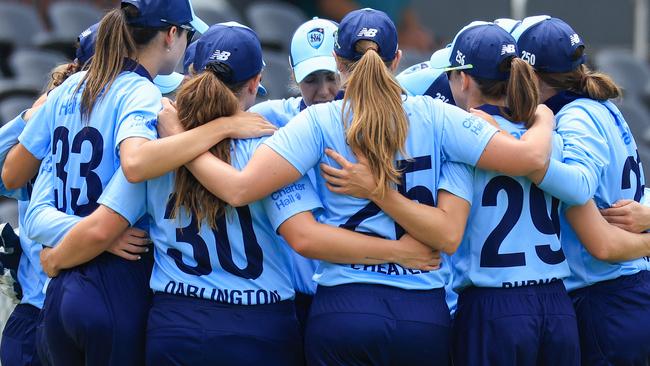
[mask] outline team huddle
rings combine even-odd
[[[609,76],[587,68],[584,40],[563,20],[547,16],[472,22],[459,31],[451,44],[394,77],[401,58],[396,27],[384,12],[368,8],[350,12],[340,23],[314,17],[293,33],[289,63],[301,97],[255,103],[266,91],[262,84],[264,64],[261,44],[254,30],[233,21],[209,26],[195,16],[189,0],[126,0],[79,36],[76,61],[54,71],[46,93],[30,108],[0,128],[1,194],[18,199],[22,256],[16,272],[23,296],[5,326],[0,347],[2,365],[650,365],[650,236],[645,233],[644,178],[634,139],[623,116],[611,101],[622,93]],[[173,72],[182,59],[184,75]]]

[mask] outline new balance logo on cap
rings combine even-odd
[[[581,43],[579,35],[574,33],[574,34],[570,36],[571,46],[576,46],[574,45]]]
[[[513,44],[509,44],[507,45],[503,45],[501,51],[501,55],[510,54],[515,54],[516,52],[515,45]]]
[[[231,53],[227,51],[216,50],[210,57],[210,60],[226,61],[230,57]]]
[[[357,35],[357,37],[375,37],[378,31],[377,29],[373,28],[362,28]]]
[[[79,38],[84,38],[88,36],[92,33],[92,31],[89,27],[89,29],[87,29],[80,34]]]

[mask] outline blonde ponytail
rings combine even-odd
[[[351,73],[346,85],[346,89],[343,104],[343,118],[345,122],[347,143],[353,150],[361,153],[367,158],[373,175],[377,182],[377,192],[382,198],[389,188],[390,183],[399,184],[401,173],[394,165],[395,155],[399,152],[405,155],[404,148],[408,130],[408,120],[402,105],[402,89],[389,70],[387,66],[377,52],[377,44],[371,41],[363,40],[356,43],[357,52],[363,54],[362,58],[354,64],[347,63]],[[352,113],[351,122],[347,123]]]

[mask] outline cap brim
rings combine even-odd
[[[429,62],[431,67],[436,69],[442,68],[449,67],[451,62],[449,62],[451,51],[451,44],[446,47],[442,49],[435,51],[432,55]]]
[[[209,26],[201,19],[195,15],[194,14],[193,19],[190,23],[191,26],[198,32],[202,34],[203,34],[208,30]]]
[[[335,59],[331,56],[319,56],[317,57],[309,58],[295,65],[293,69],[296,81],[298,83],[302,82],[302,80],[310,74],[314,72],[323,70],[327,71],[336,72],[337,68]]]
[[[175,72],[169,75],[158,75],[154,80],[154,84],[158,87],[162,94],[168,94],[176,90],[180,86],[185,76],[179,73]]]

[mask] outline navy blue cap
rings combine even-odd
[[[475,77],[490,80],[505,80],[509,78],[509,71],[501,72],[500,65],[506,59],[516,57],[518,53],[515,39],[508,32],[498,25],[489,22],[475,21],[465,27],[456,35],[451,47],[447,48],[449,53],[449,63],[445,71],[462,70]]]
[[[210,27],[206,33],[197,41],[194,60],[194,69],[198,72],[204,70],[209,63],[214,62],[222,63],[228,65],[232,71],[232,77],[228,82],[232,84],[245,81],[260,73],[264,66],[260,41],[256,33],[250,28],[235,22],[228,22],[216,24]],[[259,91],[263,95],[265,91],[262,87]]]
[[[512,32],[517,41],[519,49],[522,53],[522,58],[537,70],[545,72],[560,73],[572,71],[587,61],[584,53],[576,58],[574,56],[579,47],[584,47],[581,37],[566,23],[560,19],[547,16],[526,17],[520,26]]]
[[[79,64],[82,65],[86,64],[94,54],[97,34],[97,30],[99,27],[99,22],[91,26],[87,29],[82,32],[78,37],[78,41],[79,45],[76,51],[76,58]]]
[[[186,48],[183,61],[183,72],[185,75],[189,75],[189,67],[194,63],[196,48],[198,40],[193,42]]]
[[[396,28],[394,24],[388,16],[384,12],[368,8],[348,12],[339,25],[334,46],[335,53],[339,56],[346,59],[355,61],[360,59],[363,55],[356,52],[355,45],[359,40],[369,40],[375,42],[379,48],[378,52],[381,58],[385,61],[390,61],[394,59],[398,50],[398,36]]]
[[[129,24],[142,27],[153,28],[160,28],[172,25],[191,25],[193,29],[203,34],[209,28],[202,20],[195,15],[190,0],[122,0],[122,5],[126,4],[130,4],[136,7],[139,12],[138,16],[128,20]]]

